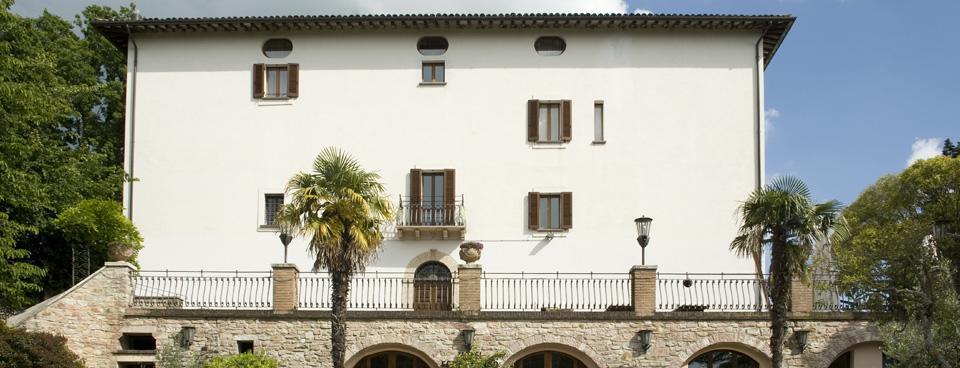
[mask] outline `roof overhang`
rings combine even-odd
[[[95,29],[106,37],[121,50],[125,50],[130,35],[134,33],[232,32],[288,32],[311,31],[375,30],[433,30],[456,29],[500,30],[505,29],[566,29],[638,31],[649,30],[696,30],[719,31],[751,30],[761,32],[765,65],[769,64],[796,19],[793,15],[735,15],[639,14],[439,14],[435,15],[336,15],[302,16],[227,17],[219,18],[160,18],[133,20],[96,20],[91,22]]]

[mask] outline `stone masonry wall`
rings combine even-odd
[[[474,344],[486,352],[501,351],[506,353],[506,367],[524,355],[539,349],[561,350],[584,361],[588,368],[651,367],[681,367],[699,352],[715,348],[734,349],[755,357],[764,368],[769,366],[769,326],[764,313],[724,313],[676,312],[639,316],[632,312],[522,312],[367,312],[357,311],[349,313],[347,365],[377,349],[399,349],[421,356],[433,368],[450,359],[463,349],[461,329],[476,329]],[[129,264],[115,263],[103,268],[74,288],[8,320],[14,326],[60,334],[67,338],[68,347],[85,359],[88,367],[116,367],[122,331],[151,332],[161,346],[172,344],[172,339],[185,325],[197,328],[191,351],[208,355],[237,353],[237,340],[255,340],[255,349],[279,358],[283,367],[330,367],[329,313],[322,311],[296,311],[281,313],[266,311],[159,309],[151,310],[130,308]],[[874,325],[860,316],[848,313],[811,313],[795,313],[791,328],[810,330],[807,349],[801,353],[792,338],[785,349],[787,367],[823,368],[852,345],[879,340]],[[644,353],[636,333],[641,330],[653,330],[652,346]]]

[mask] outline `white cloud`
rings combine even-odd
[[[270,1],[253,0],[148,0],[136,2],[143,16],[148,18],[167,17],[243,16],[264,15],[312,15],[335,14],[389,14],[484,13],[625,13],[629,10],[626,1],[622,0],[425,0],[277,0]],[[85,6],[84,2],[57,0],[16,1],[12,11],[28,16],[38,16],[45,8],[56,14],[71,20]],[[131,0],[101,0],[96,3],[114,7],[127,6]]]
[[[932,138],[917,138],[911,148],[911,153],[905,165],[909,166],[918,160],[934,157],[942,154],[942,149],[940,145],[943,139],[936,137]]]
[[[765,134],[769,135],[774,129],[774,120],[780,117],[780,111],[774,108],[767,108],[764,113],[764,126]]]

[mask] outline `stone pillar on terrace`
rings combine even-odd
[[[795,313],[807,313],[813,311],[813,289],[812,285],[804,284],[800,279],[795,277],[791,282],[791,311]]]
[[[291,263],[272,264],[273,273],[272,277],[273,283],[273,309],[275,313],[288,313],[296,310],[298,302],[298,269],[296,265]]]
[[[478,264],[474,263],[472,264],[460,265],[458,269],[459,287],[459,298],[458,302],[460,311],[470,313],[477,313],[481,310],[480,296],[482,267]]]
[[[649,316],[654,314],[656,310],[656,281],[657,265],[638,265],[632,267],[630,271],[632,288],[632,305],[637,316]]]

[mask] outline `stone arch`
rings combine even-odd
[[[581,340],[578,340],[570,337],[552,336],[531,336],[519,341],[514,342],[506,346],[505,351],[507,358],[501,367],[509,368],[519,360],[531,354],[544,351],[557,351],[568,355],[579,360],[588,368],[605,368],[606,366],[598,353],[592,348]]]
[[[373,354],[388,351],[398,351],[410,354],[424,361],[431,368],[440,368],[439,364],[431,357],[437,356],[437,352],[427,346],[420,344],[416,341],[407,337],[407,338],[390,339],[383,336],[370,336],[359,341],[355,344],[347,347],[345,356],[349,357],[345,362],[344,367],[351,368],[364,358]]]
[[[827,367],[841,355],[857,345],[868,343],[882,343],[882,340],[877,330],[872,328],[863,328],[858,326],[838,333],[830,337],[825,343],[825,348],[819,353],[815,355],[814,366],[820,366]]]
[[[686,367],[689,362],[698,356],[709,351],[716,350],[731,350],[748,356],[758,362],[761,368],[766,368],[771,366],[771,361],[769,347],[768,343],[756,336],[739,333],[721,333],[708,336],[688,346],[686,350],[675,359],[678,359],[669,366]]]
[[[434,261],[442,263],[453,273],[454,273],[458,270],[459,264],[453,257],[448,254],[439,251],[435,249],[431,249],[418,255],[411,260],[406,267],[406,273],[412,275],[417,269],[421,265],[427,262]]]

